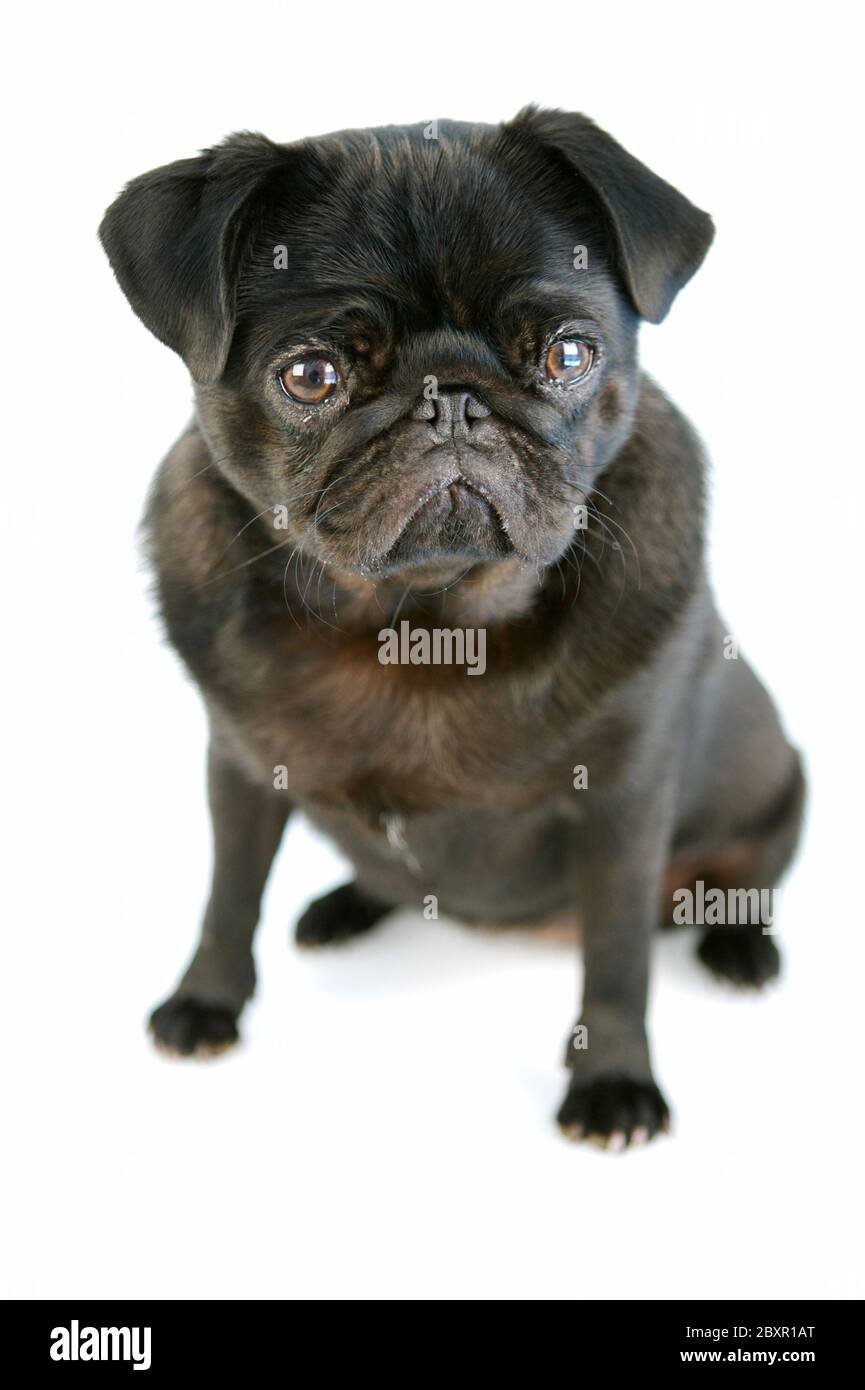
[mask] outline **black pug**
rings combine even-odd
[[[285,145],[251,133],[133,180],[106,213],[100,235],[122,289],[147,328],[184,358],[195,382],[195,419],[159,469],[145,520],[167,633],[203,692],[210,718],[209,792],[215,839],[213,882],[198,949],[176,991],[151,1017],[157,1043],[181,1055],[214,1052],[237,1040],[237,1019],[254,986],[252,943],[263,886],[292,806],[334,839],[355,866],[356,879],[310,905],[297,925],[297,941],[320,946],[367,930],[398,904],[415,904],[473,923],[545,922],[567,911],[581,922],[585,962],[583,1012],[566,1049],[572,1077],[557,1119],[567,1134],[623,1147],[668,1127],[669,1110],[653,1078],[645,1027],[650,937],[679,904],[714,902],[698,951],[708,968],[738,984],[760,986],[780,969],[764,903],[797,844],[804,777],[770,699],[717,617],[704,568],[704,458],[694,430],[637,365],[639,320],[661,321],[711,244],[712,221],[583,116],[530,108],[500,127],[446,122],[340,133]]]

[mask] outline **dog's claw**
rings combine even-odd
[[[149,1021],[149,1028],[158,1050],[166,1055],[184,1057],[194,1056],[202,1060],[208,1060],[224,1052],[238,1041],[236,1014],[227,1006],[209,1003],[190,998],[179,998],[173,996],[155,1010]]]
[[[566,1137],[573,1140],[585,1139],[611,1152],[620,1152],[629,1147],[642,1146],[658,1133],[669,1130],[670,1117],[666,1101],[652,1081],[635,1081],[625,1076],[613,1075],[584,1083],[573,1083],[567,1093],[558,1114],[558,1122]]]

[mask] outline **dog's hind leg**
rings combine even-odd
[[[295,928],[295,940],[300,946],[309,947],[337,944],[370,929],[390,911],[390,906],[371,897],[355,882],[349,882],[313,901],[304,911]]]
[[[774,925],[770,896],[794,853],[802,820],[805,786],[798,757],[791,775],[782,792],[766,810],[723,849],[689,865],[671,863],[665,884],[667,905],[675,891],[686,888],[693,902],[699,898],[705,903],[719,898],[725,909],[721,924],[707,926],[697,947],[697,955],[712,973],[741,987],[760,988],[780,973],[781,957],[772,932],[765,929]]]

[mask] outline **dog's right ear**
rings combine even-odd
[[[118,281],[137,315],[156,337],[180,354],[196,381],[209,385],[219,379],[226,364],[234,330],[237,279],[268,181],[289,167],[294,152],[259,135],[246,133],[231,136],[224,144],[203,152],[199,157],[175,162],[134,179],[109,208],[98,232]]]

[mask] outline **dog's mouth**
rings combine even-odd
[[[453,478],[439,482],[421,496],[401,526],[396,538],[375,564],[376,571],[385,575],[404,568],[450,559],[478,561],[500,559],[514,551],[507,523],[486,488],[457,473]]]
[[[406,576],[404,582],[413,587],[420,571],[458,572],[507,560],[523,567],[551,563],[567,548],[573,533],[572,486],[563,472],[559,452],[545,454],[541,449],[505,438],[484,449],[463,444],[419,450],[397,439],[391,452],[370,453],[354,459],[342,493],[331,506],[333,519],[325,506],[317,533],[331,552],[323,557],[368,579]]]

